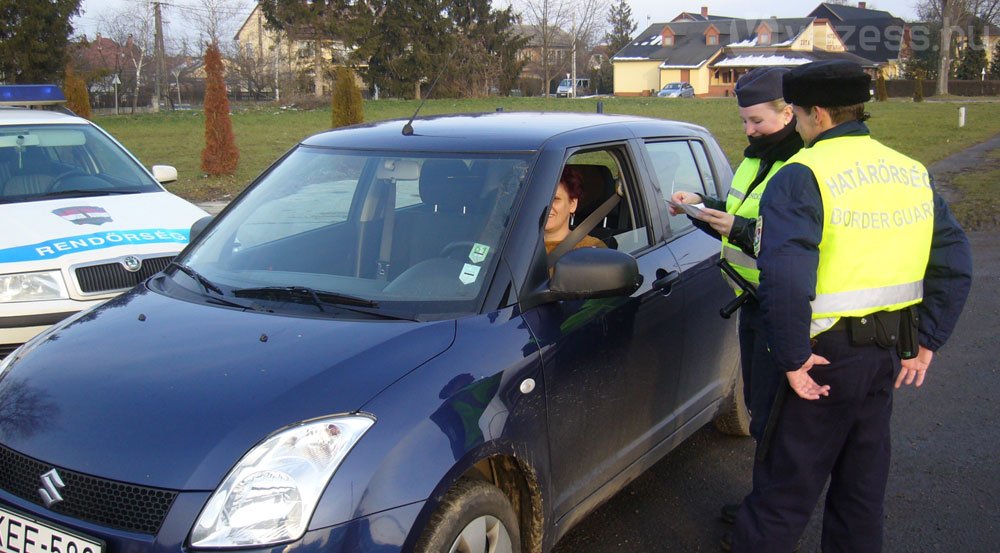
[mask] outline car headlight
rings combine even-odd
[[[352,447],[374,423],[374,418],[358,415],[333,417],[306,422],[277,432],[247,452],[226,477],[209,499],[198,518],[192,531],[191,542],[192,547],[217,548],[235,548],[269,546],[302,538],[318,502],[331,477]]]
[[[63,299],[69,298],[61,273],[57,271],[0,275],[0,302],[20,302]]]

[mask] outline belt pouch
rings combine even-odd
[[[919,344],[918,328],[919,318],[917,311],[916,306],[910,306],[901,310],[900,316],[899,339],[897,343],[897,351],[901,359],[910,359],[917,356]]]
[[[892,349],[896,347],[898,342],[900,326],[900,310],[894,311],[883,311],[872,314],[871,318],[875,324],[875,340],[878,345],[884,349]]]
[[[876,342],[876,335],[875,324],[870,316],[862,317],[850,317],[846,318],[848,332],[851,345],[860,346],[870,345]]]

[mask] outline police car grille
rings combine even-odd
[[[148,258],[142,260],[142,268],[135,273],[127,271],[121,263],[110,263],[80,267],[75,272],[82,293],[94,293],[128,289],[132,287],[164,269],[175,256],[166,257]]]
[[[175,491],[138,486],[89,476],[58,467],[58,473],[66,487],[57,490],[64,500],[50,506],[51,511],[105,526],[143,534],[156,535],[177,494]],[[38,490],[41,486],[41,476],[54,467],[0,446],[0,488],[25,500],[44,505]]]

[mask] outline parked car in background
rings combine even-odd
[[[687,82],[672,82],[666,84],[657,94],[658,97],[669,98],[692,98],[695,96],[693,86]]]
[[[709,132],[695,125],[639,117],[568,113],[489,113],[389,121],[333,130],[308,138],[275,163],[216,218],[195,224],[191,243],[168,268],[126,293],[44,332],[0,363],[0,397],[16,419],[0,423],[0,457],[10,470],[0,475],[0,532],[9,551],[22,550],[27,541],[78,553],[172,553],[229,550],[342,553],[548,551],[573,525],[712,419],[729,432],[746,434],[735,325],[717,312],[734,297],[716,266],[720,244],[683,217],[669,217],[666,200],[679,189],[725,198],[732,174],[725,156]],[[543,228],[557,184],[566,164],[580,173],[584,192],[575,215],[580,234],[598,237],[607,247],[574,249],[554,259],[545,252]]]
[[[176,180],[178,172],[171,166],[156,165],[150,173],[109,134],[92,123],[69,113],[9,106],[56,105],[65,99],[55,85],[0,86],[0,114],[0,358],[48,326],[125,291],[161,269],[187,244],[190,225],[205,214],[201,209],[165,191],[161,183]]]
[[[556,91],[556,97],[569,97],[574,95],[573,86],[573,79],[567,78],[560,81]],[[579,78],[575,81],[577,82],[575,94],[577,96],[584,96],[590,94],[590,79],[586,78]]]

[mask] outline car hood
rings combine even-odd
[[[118,250],[134,252],[136,247],[151,245],[151,249],[159,248],[177,252],[187,244],[191,223],[208,214],[196,206],[167,192],[151,192],[124,195],[74,198],[4,204],[0,204],[0,228],[8,230],[0,233],[0,263],[25,263],[34,265],[50,260],[65,261],[67,257],[92,256],[94,252],[105,251],[109,258],[119,254]]]
[[[56,327],[0,377],[0,444],[51,465],[117,481],[178,490],[212,490],[246,451],[274,431],[303,420],[354,411],[406,373],[450,347],[455,335],[455,321],[415,322],[317,319],[238,310],[173,299],[140,287]]]

